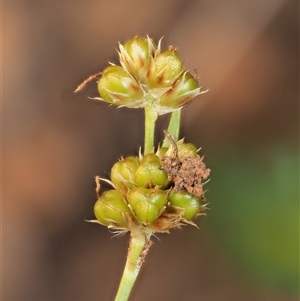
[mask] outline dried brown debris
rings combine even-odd
[[[205,164],[203,162],[203,157],[196,155],[192,152],[181,162],[179,159],[177,148],[174,151],[174,156],[167,156],[163,157],[162,162],[162,167],[168,174],[169,181],[172,181],[174,184],[174,190],[184,190],[194,195],[199,198],[204,199],[203,180],[207,179],[210,173],[210,169],[206,168]]]

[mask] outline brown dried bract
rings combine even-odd
[[[95,178],[96,186],[96,190],[95,188],[96,192],[96,195],[99,199],[100,195],[100,191],[101,187],[100,178],[101,177],[97,176]]]
[[[184,190],[192,194],[201,199],[205,199],[204,194],[203,185],[202,181],[207,179],[210,173],[210,169],[207,169],[200,156],[196,155],[192,152],[185,158],[182,162],[179,160],[177,146],[174,151],[174,157],[166,156],[162,158],[162,168],[167,172],[169,181],[172,181],[174,184],[174,190]]]
[[[81,90],[85,87],[87,83],[97,78],[98,78],[99,75],[103,73],[101,72],[99,72],[90,76],[86,79],[78,86],[74,92],[75,93],[76,93]]]

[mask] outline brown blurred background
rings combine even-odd
[[[202,85],[211,90],[184,109],[181,136],[201,147],[207,164],[212,170],[207,196],[210,209],[207,216],[197,220],[200,230],[189,227],[159,237],[151,249],[132,296],[132,301],[168,300],[245,301],[298,301],[299,267],[299,6],[298,1],[278,0],[243,0],[239,1],[203,0],[194,1],[178,0],[69,1],[3,0],[2,5],[2,151],[2,297],[4,301],[113,300],[121,275],[127,250],[128,236],[114,238],[106,228],[83,221],[92,218],[95,199],[94,175],[108,176],[112,164],[122,155],[136,154],[143,141],[143,113],[139,110],[117,109],[89,100],[87,96],[96,96],[95,81],[75,96],[72,92],[82,80],[104,68],[108,61],[117,62],[116,44],[136,35],[151,35],[156,41],[163,35],[163,47],[176,46],[188,69],[197,71]],[[163,117],[158,126],[157,142],[163,138],[162,132],[168,121]]]

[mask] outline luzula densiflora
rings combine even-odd
[[[94,206],[95,222],[105,226],[119,233],[130,232],[131,239],[126,266],[117,295],[115,300],[127,300],[139,270],[151,245],[150,238],[155,233],[168,233],[173,228],[179,228],[184,225],[189,224],[196,226],[192,219],[202,214],[206,207],[203,185],[207,182],[210,171],[205,165],[195,145],[178,140],[181,109],[196,96],[206,92],[201,90],[197,79],[188,71],[184,69],[181,59],[176,49],[170,45],[166,51],[161,52],[161,39],[156,45],[151,38],[137,36],[119,45],[118,53],[121,65],[110,64],[104,71],[91,76],[78,87],[75,91],[81,90],[88,81],[100,77],[97,86],[100,97],[93,98],[119,107],[138,108],[145,108],[145,141],[144,148],[137,151],[137,155],[123,157],[111,167],[110,179],[96,178],[96,185],[97,200]],[[164,142],[156,147],[154,145],[154,131],[156,119],[160,116],[168,113],[172,114]],[[112,186],[110,190],[100,193],[100,181],[108,182]]]

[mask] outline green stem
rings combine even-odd
[[[180,125],[181,113],[181,109],[177,111],[174,111],[171,116],[168,128],[168,132],[173,138],[176,143],[178,141]],[[167,137],[165,137],[162,147],[168,147],[170,144],[171,143],[169,138]]]
[[[131,233],[130,244],[128,252],[127,259],[126,263],[117,294],[114,301],[126,301],[128,300],[133,287],[138,275],[143,262],[144,262],[145,257],[150,246],[149,241],[151,234],[147,234],[140,231],[137,233]]]
[[[144,155],[148,154],[149,153],[153,150],[154,144],[155,121],[156,122],[158,116],[156,112],[152,110],[151,105],[147,105],[149,106],[145,106],[145,131],[144,150]]]

